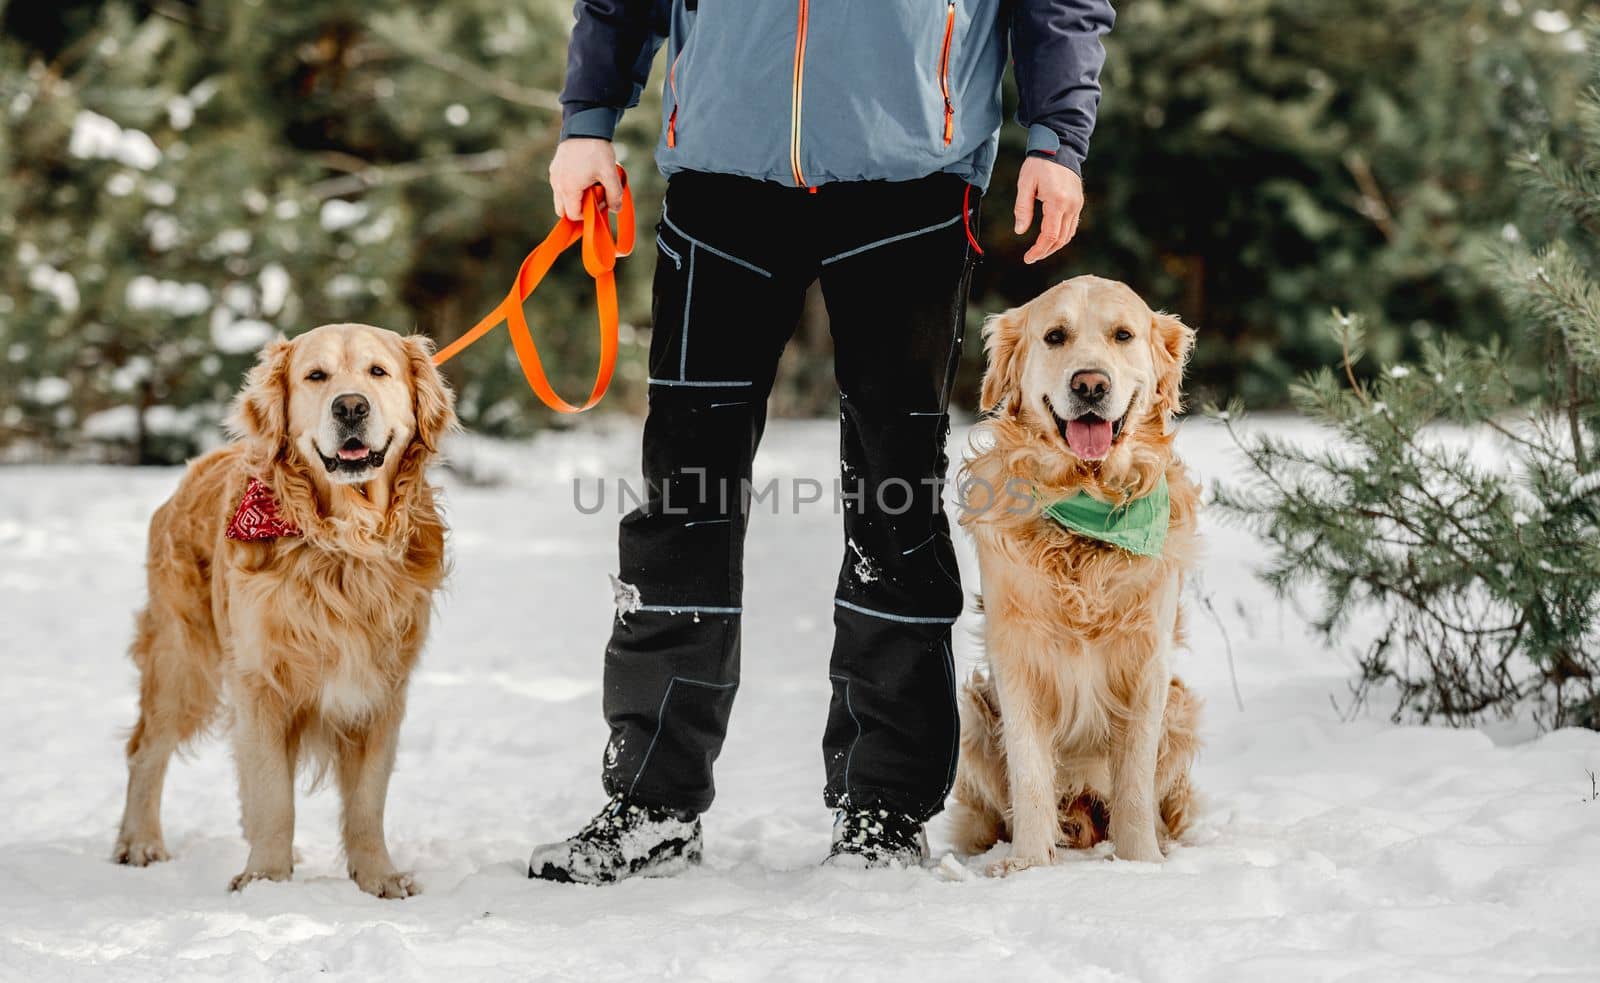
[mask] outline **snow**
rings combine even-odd
[[[65,400],[71,393],[71,384],[65,379],[53,376],[46,376],[31,380],[24,380],[21,387],[23,396],[35,403],[43,405],[56,405]]]
[[[288,297],[291,284],[290,277],[284,267],[277,263],[269,263],[262,268],[258,277],[261,297],[261,312],[269,316],[274,316],[281,312]]]
[[[130,280],[125,293],[125,300],[129,309],[159,311],[175,317],[191,316],[208,310],[212,303],[212,294],[205,284],[158,279],[148,275],[140,275]]]
[[[124,405],[110,408],[90,415],[84,419],[81,430],[84,436],[91,440],[110,442],[131,440],[137,435],[139,424],[139,411],[135,406]],[[154,405],[144,409],[144,426],[147,433],[155,435],[181,436],[194,433],[200,425],[201,413],[194,409],[181,409],[166,405]]]
[[[241,354],[255,351],[274,337],[275,327],[262,320],[248,318],[236,319],[232,311],[226,308],[216,308],[212,313],[210,328],[212,342],[218,351],[228,354]]]
[[[161,161],[161,153],[153,140],[144,132],[131,128],[125,129],[111,119],[87,110],[81,110],[74,119],[68,145],[69,153],[81,159],[96,159],[111,160],[139,170],[150,170]]]
[[[120,744],[135,717],[136,675],[124,655],[141,590],[145,524],[179,477],[175,470],[0,468],[0,625],[6,626],[6,739],[0,756],[0,980],[372,979],[999,980],[1361,981],[1595,979],[1600,950],[1592,919],[1600,901],[1600,733],[1570,730],[1535,736],[1523,724],[1464,731],[1389,724],[1386,703],[1348,715],[1349,654],[1320,649],[1294,606],[1276,603],[1249,574],[1263,552],[1245,532],[1207,520],[1208,560],[1187,604],[1191,645],[1177,669],[1206,699],[1206,748],[1195,778],[1208,803],[1193,836],[1159,867],[1079,855],[999,881],[983,876],[983,859],[951,859],[941,819],[930,828],[936,858],[923,870],[872,872],[819,869],[830,836],[818,742],[827,705],[833,582],[845,547],[829,501],[752,519],[745,599],[743,687],[718,769],[719,801],[706,818],[706,865],[676,878],[590,888],[527,881],[523,866],[534,844],[570,834],[603,803],[597,772],[608,735],[600,713],[600,656],[614,614],[616,500],[590,516],[574,507],[574,481],[637,481],[638,423],[603,419],[515,446],[465,438],[455,448],[474,480],[444,472],[455,568],[415,681],[387,813],[391,850],[425,892],[407,901],[377,901],[347,880],[337,850],[337,796],[328,789],[300,796],[295,880],[226,892],[245,857],[226,741],[209,740],[172,766],[163,819],[175,861],[139,871],[108,862],[125,779]],[[770,428],[755,480],[832,479],[838,458],[834,423],[777,423]],[[1188,421],[1177,446],[1207,482],[1239,467],[1219,426]],[[975,656],[971,617],[956,629],[958,660]],[[1252,417],[1248,424],[1306,437],[1306,425]],[[957,535],[963,575],[974,584],[970,545]],[[1236,708],[1228,665],[1231,648],[1243,710]]]
[[[1571,21],[1566,12],[1559,10],[1535,10],[1532,15],[1531,20],[1535,28],[1546,33],[1563,34],[1573,29]]]
[[[50,295],[64,312],[71,313],[79,307],[80,296],[76,281],[70,272],[57,269],[47,264],[40,263],[29,268],[28,283],[32,289]]]
[[[334,198],[328,200],[322,204],[319,218],[321,226],[326,230],[332,232],[344,230],[361,222],[368,216],[368,205]]]

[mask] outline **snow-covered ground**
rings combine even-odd
[[[1211,522],[1203,585],[1217,616],[1189,597],[1192,645],[1179,670],[1207,699],[1207,749],[1197,774],[1209,804],[1196,833],[1160,867],[1072,855],[1055,867],[990,881],[978,861],[896,873],[820,870],[831,821],[820,800],[832,585],[843,547],[826,504],[754,520],[748,566],[743,683],[719,777],[720,800],[706,819],[707,864],[683,877],[595,889],[527,881],[523,861],[532,843],[569,834],[600,805],[600,658],[611,615],[615,508],[586,516],[574,508],[572,482],[636,477],[637,428],[617,421],[512,447],[467,442],[460,453],[489,486],[446,478],[456,568],[413,690],[388,812],[395,859],[415,871],[426,893],[405,902],[373,900],[342,876],[331,790],[301,797],[295,881],[226,892],[244,859],[231,766],[222,741],[207,742],[173,768],[164,813],[173,862],[137,871],[108,862],[125,779],[119,744],[135,715],[135,673],[123,654],[142,586],[145,521],[179,478],[174,470],[0,468],[0,730],[0,980],[267,978],[825,980],[1427,980],[1600,979],[1600,811],[1591,774],[1600,771],[1600,734],[1568,730],[1539,737],[1389,725],[1383,705],[1345,724],[1331,700],[1347,701],[1348,656],[1319,648],[1294,610],[1271,599],[1250,574],[1260,550],[1244,532]],[[831,480],[837,441],[831,424],[775,424],[758,466],[762,476]],[[1208,482],[1236,466],[1225,437],[1212,425],[1188,423],[1178,446]],[[1223,631],[1231,641],[1244,709],[1234,703]],[[962,625],[958,658],[975,655],[970,623]],[[931,829],[936,856],[947,852],[938,820]]]

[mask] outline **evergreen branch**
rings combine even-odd
[[[1548,142],[1524,157],[1513,160],[1512,166],[1535,178],[1530,184],[1533,191],[1545,199],[1552,213],[1556,215],[1569,215],[1577,219],[1590,235],[1600,238],[1600,172],[1568,165],[1555,157]]]
[[[1372,220],[1387,242],[1393,243],[1397,237],[1393,219],[1393,214],[1370,166],[1364,155],[1354,149],[1343,155],[1342,162],[1354,179],[1360,192],[1358,211]]]
[[[1581,473],[1588,470],[1578,409],[1579,403],[1578,391],[1579,385],[1577,359],[1572,355],[1570,342],[1567,342],[1568,353],[1566,372],[1568,397],[1564,404],[1577,470]]]
[[[382,39],[406,54],[428,65],[507,102],[530,108],[560,113],[562,109],[558,93],[545,89],[539,89],[525,86],[480,67],[444,49],[436,49],[417,43],[384,25],[376,20],[371,27]]]
[[[327,179],[313,184],[306,190],[318,201],[355,194],[381,186],[391,186],[451,173],[463,174],[492,172],[504,167],[508,155],[499,149],[474,154],[446,155],[389,165],[366,165],[357,158],[342,154],[325,155],[323,163],[333,169],[346,171],[345,176]]]
[[[1357,379],[1354,370],[1354,365],[1361,357],[1360,345],[1362,338],[1360,325],[1355,319],[1339,312],[1334,313],[1340,327],[1338,334],[1341,347],[1343,369],[1352,392],[1358,397],[1364,407],[1370,407],[1370,401],[1364,388]]]

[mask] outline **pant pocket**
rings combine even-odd
[[[657,224],[656,237],[658,254],[652,293],[652,328],[648,361],[650,378],[679,378],[683,327],[689,316],[688,308],[692,298],[693,246],[665,224]]]

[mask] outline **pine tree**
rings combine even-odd
[[[1118,25],[1109,37],[1100,121],[1084,173],[1088,200],[1080,238],[1056,260],[1030,267],[1021,263],[1022,244],[1010,233],[1011,164],[999,169],[984,208],[988,256],[977,285],[989,311],[1026,299],[1067,273],[1096,273],[1128,281],[1158,308],[1173,310],[1204,330],[1191,367],[1192,391],[1221,400],[1239,393],[1253,406],[1280,405],[1295,377],[1338,356],[1319,324],[1329,307],[1341,306],[1365,317],[1373,353],[1385,360],[1414,358],[1421,342],[1447,332],[1483,341],[1501,328],[1505,315],[1478,257],[1525,217],[1504,161],[1553,125],[1568,128],[1583,69],[1573,24],[1583,0],[1342,0],[1143,0],[1118,6]],[[982,363],[974,347],[972,379]],[[1010,126],[1004,139],[1021,141]]]
[[[219,436],[217,424],[258,344],[276,331],[292,335],[326,321],[361,320],[449,341],[501,298],[523,255],[555,221],[543,175],[559,134],[559,91],[571,14],[570,0],[538,0],[509,7],[491,0],[373,5],[315,0],[260,4],[189,0],[158,5],[115,2],[73,10],[55,29],[0,38],[0,254],[18,259],[0,266],[0,441],[58,450],[100,437],[117,459],[176,461]],[[591,381],[596,347],[591,282],[573,261],[559,265],[530,307],[558,387],[575,390]],[[476,347],[450,368],[464,419],[489,432],[527,432],[545,420],[502,337]],[[621,268],[625,320],[638,325],[648,307],[648,262],[632,262]],[[648,167],[627,158],[646,225],[660,186]],[[654,132],[647,106],[624,122],[624,147],[645,144]],[[643,359],[623,358],[623,389]],[[624,343],[642,345],[642,334],[626,326]]]
[[[1600,727],[1600,376],[1600,29],[1597,22],[1591,45],[1595,87],[1581,100],[1581,144],[1567,152],[1551,141],[1516,161],[1531,200],[1548,208],[1543,246],[1519,240],[1492,263],[1501,295],[1517,320],[1505,332],[1519,343],[1470,345],[1454,337],[1428,343],[1415,364],[1394,364],[1368,383],[1353,370],[1363,356],[1364,331],[1359,318],[1336,317],[1333,334],[1343,350],[1343,372],[1317,372],[1294,390],[1295,404],[1333,432],[1318,447],[1240,431],[1235,407],[1223,415],[1257,472],[1249,484],[1218,489],[1219,505],[1258,528],[1275,549],[1266,580],[1285,595],[1310,586],[1322,596],[1318,627],[1334,642],[1373,624],[1381,626],[1362,654],[1358,696],[1392,685],[1398,693],[1397,716],[1409,711],[1457,725],[1530,707],[1543,725]],[[1445,425],[1470,424],[1465,433]]]
[[[17,259],[0,266],[0,350],[5,351],[0,387],[10,395],[0,427],[46,446],[64,445],[81,433],[126,446],[138,461],[181,459],[214,430],[254,351],[277,332],[338,320],[396,320],[397,301],[388,288],[407,259],[405,216],[386,191],[357,202],[318,193],[321,169],[285,149],[269,121],[250,112],[247,80],[220,75],[196,31],[114,4],[73,50],[51,65],[0,46],[7,139],[0,162],[9,201],[0,225],[0,253]]]

